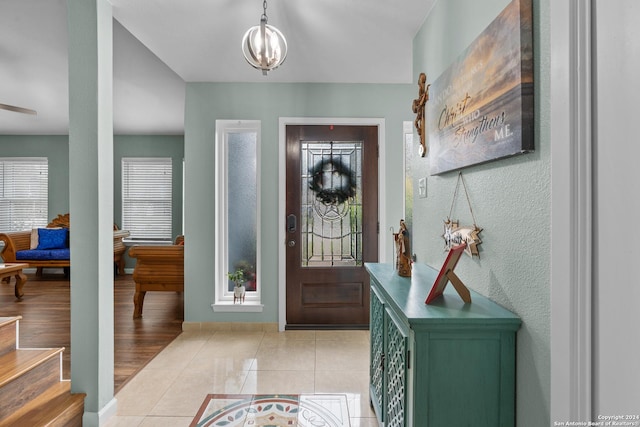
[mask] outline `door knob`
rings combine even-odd
[[[294,247],[296,243],[295,240],[289,240],[287,244],[288,244],[289,247]]]

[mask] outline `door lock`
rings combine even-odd
[[[289,233],[295,233],[297,228],[297,218],[295,214],[289,214],[287,217],[287,222],[286,226]]]

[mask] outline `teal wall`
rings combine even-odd
[[[182,234],[182,180],[184,149],[184,140],[183,136],[134,135],[136,136],[116,135],[114,139],[114,222],[121,227],[121,157],[171,157],[173,161],[173,237]],[[34,135],[30,136],[18,135],[0,135],[0,157],[47,157],[49,162],[49,220],[59,215],[69,212],[69,138],[65,135],[46,136]],[[127,257],[127,267],[133,268],[135,263]]]
[[[465,254],[456,268],[457,275],[470,287],[516,313],[523,319],[523,325],[517,336],[517,426],[526,427],[550,425],[550,163],[549,62],[550,58],[549,29],[549,0],[534,0],[535,152],[520,156],[462,169],[477,224],[484,229],[481,233],[480,258],[472,259]],[[437,2],[414,40],[414,76],[425,71],[428,83],[435,80],[500,12],[509,2],[504,0],[448,0]],[[427,177],[427,198],[414,198],[413,243],[418,262],[440,267],[444,259],[443,223],[450,211],[457,180],[457,171],[434,176],[429,175],[428,159],[415,156],[412,163],[413,185],[417,189],[417,179]],[[472,225],[472,220],[462,188],[451,219],[459,219],[461,225]]]
[[[186,97],[185,136],[186,187],[185,192],[185,238],[185,322],[237,321],[248,322],[278,322],[278,249],[282,239],[277,233],[279,223],[278,204],[283,195],[278,188],[279,173],[283,166],[279,164],[278,125],[280,117],[385,118],[386,140],[385,155],[382,160],[387,168],[387,197],[381,204],[387,218],[396,223],[402,214],[402,170],[402,121],[412,120],[411,104],[414,90],[412,85],[338,84],[293,84],[263,83],[247,84],[219,83],[188,83]],[[262,301],[265,307],[263,313],[214,313],[210,305],[214,300],[215,254],[214,151],[215,123],[217,119],[232,120],[261,120],[260,194],[262,203],[260,220],[261,238],[261,267]]]

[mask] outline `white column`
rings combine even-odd
[[[591,420],[592,388],[592,234],[592,109],[591,5],[589,1],[564,0],[550,2],[551,34],[550,43],[551,53],[550,64],[551,72],[550,111],[552,213],[551,262],[551,422],[586,422]]]
[[[113,153],[112,60],[112,9],[108,0],[67,0],[69,40],[69,150],[71,274],[71,369],[72,391],[86,393],[84,426],[96,426],[101,424],[115,412],[114,386],[113,307]]]
[[[618,421],[619,425],[639,423],[633,416],[640,416],[640,374],[638,370],[638,361],[640,354],[640,333],[638,318],[638,302],[640,298],[638,263],[640,232],[636,226],[640,204],[638,193],[638,160],[640,156],[640,146],[637,141],[638,99],[640,88],[637,71],[640,67],[640,30],[637,25],[640,15],[640,4],[633,0],[619,0],[615,1],[595,0],[593,4],[596,27],[594,33],[595,126],[594,131],[594,199],[597,203],[594,207],[594,293],[593,417],[612,415],[623,415]]]

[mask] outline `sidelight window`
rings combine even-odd
[[[234,306],[239,310],[241,305],[255,306],[260,304],[261,287],[259,279],[259,235],[260,201],[258,183],[259,170],[258,165],[260,137],[260,121],[234,121],[218,120],[216,124],[216,246],[216,304],[229,305],[234,303],[234,283],[228,278],[227,273],[243,270],[244,276],[245,296],[242,304],[236,300]]]

